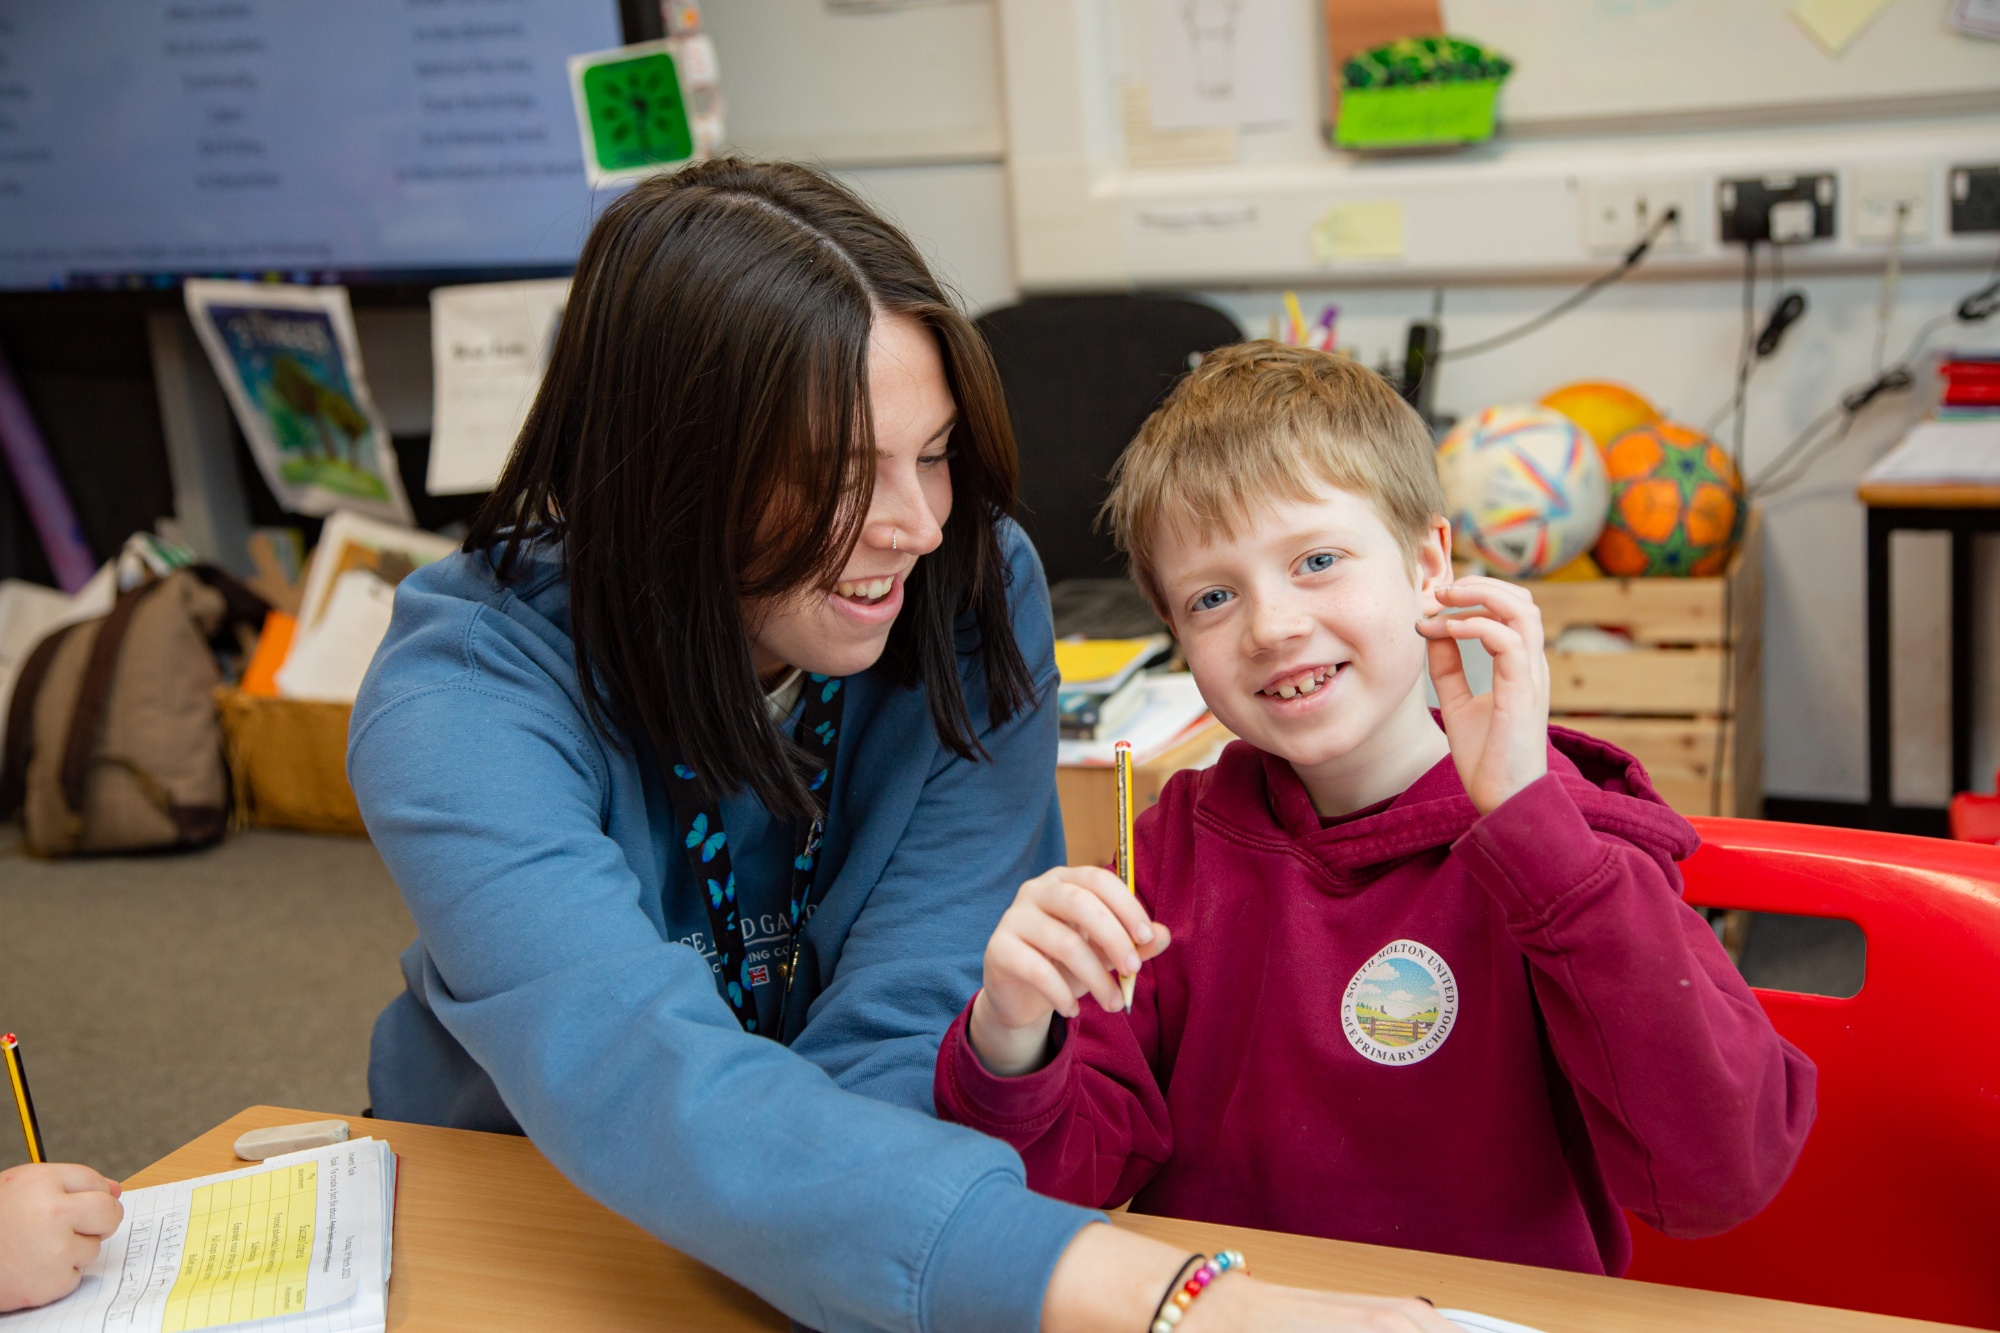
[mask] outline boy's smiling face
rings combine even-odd
[[[1419,617],[1437,607],[1426,594],[1450,579],[1449,529],[1437,518],[1418,551],[1415,569],[1372,500],[1330,487],[1313,500],[1274,499],[1238,525],[1243,531],[1196,536],[1171,526],[1159,536],[1150,562],[1156,586],[1204,697],[1218,718],[1240,737],[1293,763],[1322,815],[1340,814],[1397,794],[1448,752],[1425,703],[1426,644],[1414,628]]]

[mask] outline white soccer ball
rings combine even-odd
[[[1495,405],[1455,427],[1438,446],[1437,460],[1455,543],[1472,549],[1493,572],[1506,576],[1533,577],[1554,571],[1594,547],[1604,525],[1609,505],[1609,480],[1598,448],[1590,436],[1562,413],[1536,405]]]

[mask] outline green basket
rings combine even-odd
[[[1501,79],[1453,83],[1344,90],[1341,94],[1334,141],[1339,147],[1360,149],[1393,148],[1474,143],[1492,138],[1495,126],[1495,107]]]

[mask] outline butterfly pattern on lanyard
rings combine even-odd
[[[760,1032],[755,990],[739,924],[736,882],[718,799],[704,792],[695,770],[683,761],[668,765],[668,790],[694,881],[702,887],[715,947],[717,988],[746,1032]],[[787,908],[791,929],[789,959],[780,968],[786,998],[795,972],[804,920],[812,907],[817,877],[815,872],[829,805],[827,785],[833,772],[845,697],[842,679],[811,673],[793,739],[815,768],[807,784],[816,808],[815,818],[797,836],[792,862]]]

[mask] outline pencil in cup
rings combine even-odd
[[[0,1036],[0,1057],[4,1060],[30,1163],[41,1163],[47,1161],[31,1096],[20,1057],[18,1039],[12,1032]]]
[[[1136,878],[1134,862],[1134,815],[1132,787],[1132,753],[1129,741],[1119,739],[1114,747],[1117,831],[1117,858],[1118,872],[1127,891],[1136,897]],[[1136,975],[1120,972],[1120,987],[1125,1009],[1129,1012],[1134,998]]]

